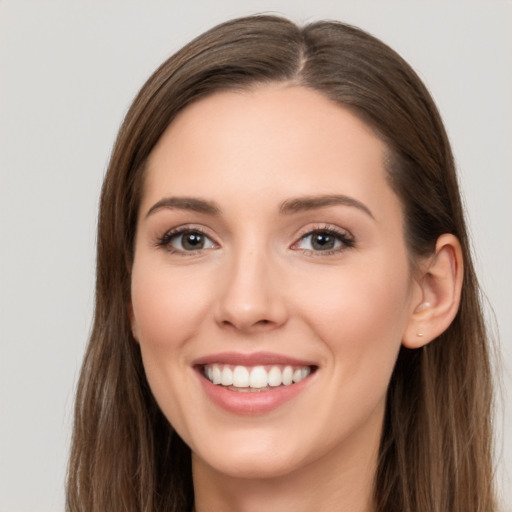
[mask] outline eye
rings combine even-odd
[[[353,239],[346,233],[332,229],[327,229],[316,229],[309,232],[302,236],[291,248],[295,249],[318,252],[339,252],[348,247],[353,247],[354,243]]]
[[[206,234],[199,230],[195,229],[183,229],[177,231],[175,230],[167,233],[158,241],[158,245],[166,248],[172,252],[192,252],[207,249],[213,249],[217,247],[215,243]]]

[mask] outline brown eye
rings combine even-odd
[[[303,236],[303,237],[291,248],[317,252],[340,251],[346,248],[354,245],[353,240],[346,234],[332,230],[318,229],[310,232]]]
[[[337,240],[334,236],[328,233],[323,232],[319,232],[311,235],[311,245],[314,250],[320,250],[318,251],[325,250],[334,249],[336,245]]]
[[[176,233],[169,238],[166,244],[179,251],[195,251],[214,248],[215,245],[210,238],[200,231],[194,230],[188,230],[178,233]]]

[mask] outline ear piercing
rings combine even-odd
[[[431,307],[431,303],[427,301],[422,303],[416,308],[416,312],[419,312],[428,308]],[[417,335],[417,337],[423,337],[424,335],[424,333],[422,332],[418,332]]]

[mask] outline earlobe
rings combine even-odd
[[[421,275],[417,278],[421,299],[411,306],[412,310],[402,341],[404,346],[411,349],[418,348],[427,344],[436,338],[447,329],[455,317],[459,308],[463,277],[463,258],[460,243],[454,235],[448,234],[442,234],[437,241],[434,255],[428,261],[422,270]]]

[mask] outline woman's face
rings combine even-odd
[[[195,464],[223,474],[258,478],[282,475],[331,461],[338,470],[375,461],[381,429],[387,387],[410,314],[421,298],[411,274],[403,234],[403,218],[400,203],[388,183],[384,165],[385,147],[366,125],[346,109],[305,88],[274,85],[243,92],[221,92],[191,105],[170,125],[150,156],[138,221],[132,279],[132,328],[140,346],[147,378],[163,413],[193,452]]]

